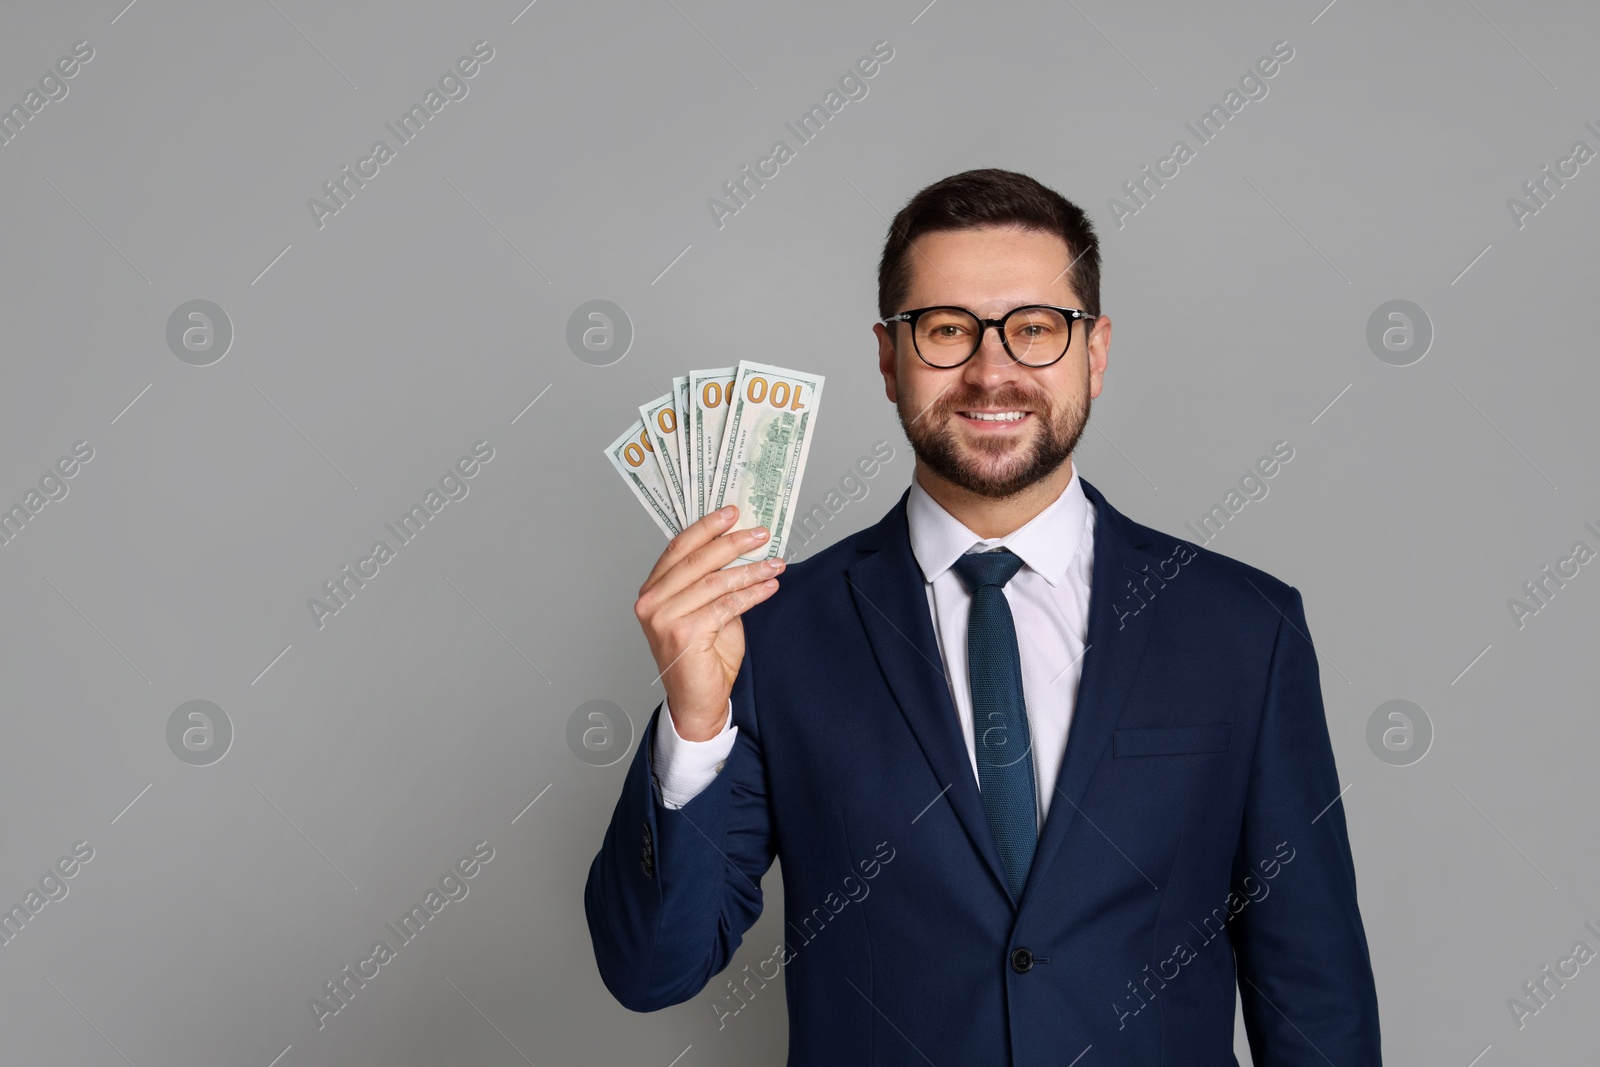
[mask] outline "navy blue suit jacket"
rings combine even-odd
[[[1266,573],[1129,520],[1083,480],[1097,511],[1087,647],[1061,772],[1021,899],[1009,892],[943,672],[922,576],[909,546],[904,495],[880,522],[787,569],[778,594],[744,614],[747,652],[731,694],[737,742],[715,781],[678,811],[663,807],[653,791],[651,758],[660,705],[642,735],[584,894],[599,975],[622,1005],[643,1012],[690,1000],[726,967],[763,908],[760,882],[776,856],[782,863],[785,938],[724,979],[712,1009],[721,1022],[781,979],[788,1003],[790,1066],[945,1065],[1237,1067],[1231,1047],[1237,987],[1256,1067],[1374,1067],[1381,1062],[1377,1002],[1314,653],[1299,592]]]

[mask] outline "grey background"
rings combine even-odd
[[[0,953],[6,1062],[97,1064],[781,1064],[785,1008],[775,986],[718,1032],[709,988],[693,1002],[646,1017],[620,1009],[598,982],[580,891],[627,765],[588,766],[566,744],[569,716],[588,700],[613,701],[641,729],[661,690],[630,606],[663,541],[599,452],[671,375],[751,357],[823,372],[830,382],[802,498],[813,505],[881,438],[897,456],[826,528],[825,542],[874,522],[908,483],[911,459],[874,367],[875,270],[888,218],[925,183],[976,165],[1023,169],[1085,206],[1103,234],[1104,308],[1116,325],[1106,386],[1078,454],[1082,472],[1133,518],[1181,534],[1281,439],[1295,456],[1209,545],[1301,587],[1317,648],[1392,1063],[1577,1063],[1600,1036],[1600,979],[1590,965],[1519,1031],[1505,1002],[1599,924],[1594,641],[1600,566],[1589,564],[1519,629],[1506,602],[1581,539],[1600,549],[1593,304],[1600,165],[1589,164],[1519,229],[1505,202],[1600,123],[1593,6],[1572,2],[1114,4],[814,3],[757,7],[729,2],[378,4],[7,3],[0,17],[0,103],[14,104],[80,39],[95,55],[0,153],[1,502],[8,507],[80,439],[95,456],[0,554],[0,904],[17,903],[77,840],[95,855]],[[495,449],[469,489],[320,630],[305,605],[479,439]],[[496,851],[469,887],[319,1032],[307,1002],[480,839]],[[468,87],[320,230],[305,204],[480,39],[495,50]],[[868,87],[720,230],[705,202],[774,141],[880,39],[895,50]],[[1295,58],[1121,229],[1107,203],[1281,40]],[[628,355],[606,368],[582,363],[565,344],[567,316],[591,298],[617,302],[636,331]],[[1420,362],[1392,367],[1367,347],[1368,316],[1394,298],[1421,305],[1436,334]],[[225,358],[197,368],[167,348],[168,316],[195,298],[216,302],[235,330]],[[168,718],[191,699],[222,707],[235,733],[225,759],[193,767],[167,747]],[[1435,734],[1426,759],[1395,767],[1367,746],[1368,718],[1397,698],[1422,707]],[[778,938],[782,888],[771,874],[767,909],[733,966],[763,958]]]

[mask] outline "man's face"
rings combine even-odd
[[[1050,367],[1030,368],[1013,361],[993,328],[986,329],[976,355],[957,368],[939,369],[922,362],[914,349],[909,324],[875,325],[887,397],[895,403],[909,442],[922,464],[953,484],[985,498],[1007,498],[1055,472],[1072,452],[1087,422],[1091,399],[1100,395],[1111,332],[1110,319],[1074,322],[1068,354]],[[902,310],[939,305],[963,306],[984,318],[999,318],[1016,306],[1039,303],[1075,308],[1083,306],[1066,279],[1070,256],[1066,243],[1057,236],[1006,226],[927,233],[912,243],[910,289]],[[977,416],[1018,413],[998,421]]]

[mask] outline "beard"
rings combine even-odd
[[[991,394],[950,389],[923,412],[909,411],[905,392],[901,390],[896,412],[915,455],[932,471],[959,487],[978,496],[994,499],[1010,497],[1052,474],[1072,454],[1088,422],[1090,404],[1086,382],[1082,405],[1070,398],[1057,405],[1040,391],[1025,391],[1013,382]],[[1038,426],[1027,441],[997,436],[962,443],[953,424],[958,411],[984,408],[1029,409]]]

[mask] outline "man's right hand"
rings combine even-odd
[[[726,719],[728,700],[745,652],[741,613],[773,595],[786,562],[775,559],[721,569],[737,557],[764,542],[770,531],[760,526],[728,533],[737,519],[737,506],[730,505],[704,516],[672,539],[642,586],[634,608],[661,673],[674,729],[687,741],[705,741],[719,733]]]

